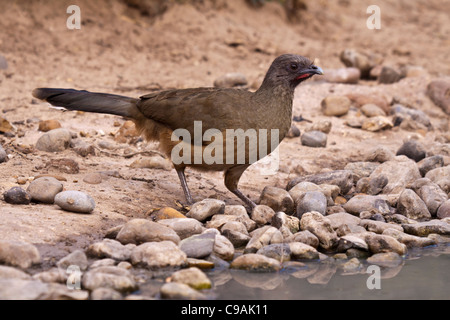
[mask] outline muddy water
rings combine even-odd
[[[410,251],[401,265],[389,268],[379,268],[380,273],[374,272],[367,273],[368,264],[363,263],[360,270],[353,272],[345,272],[342,267],[342,262],[337,261],[315,262],[308,262],[302,267],[293,267],[284,269],[278,273],[250,273],[242,271],[213,271],[208,274],[214,282],[215,299],[247,300],[245,299],[266,300],[281,299],[285,300],[304,299],[446,299],[450,299],[450,245],[443,245]],[[379,279],[373,278],[379,274]]]

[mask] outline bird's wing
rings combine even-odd
[[[242,128],[244,121],[242,121],[239,114],[244,108],[248,108],[247,104],[250,100],[251,93],[245,90],[208,88],[198,88],[194,89],[187,89],[171,90],[153,93],[142,96],[137,104],[138,109],[147,117],[163,124],[174,130],[182,128],[188,130],[193,136],[194,132],[194,121],[202,121],[202,134],[209,129],[217,129],[223,132],[227,129],[233,129]]]

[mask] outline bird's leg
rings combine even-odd
[[[185,196],[186,200],[190,206],[191,205],[194,203],[194,202],[190,193],[187,183],[184,171],[186,171],[185,170],[184,166],[183,168],[176,168],[176,171],[180,180]]]
[[[241,176],[246,169],[249,165],[236,165],[226,170],[225,175],[225,185],[229,191],[230,191],[234,194],[240,199],[252,210],[256,205],[253,201],[243,194],[238,188],[238,183]]]

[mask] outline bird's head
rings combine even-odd
[[[276,58],[267,72],[266,79],[273,83],[289,86],[294,88],[303,81],[310,78],[314,75],[322,75],[323,71],[321,68],[313,64],[311,60],[303,56],[291,54],[285,54]]]

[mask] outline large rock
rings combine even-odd
[[[395,252],[400,255],[404,255],[407,250],[406,245],[400,242],[393,237],[387,235],[383,235],[377,234],[371,232],[367,232],[361,235],[361,236],[366,242],[368,244],[369,250],[372,254],[390,252]]]
[[[188,285],[194,289],[198,290],[207,289],[211,288],[211,282],[204,272],[199,269],[195,267],[184,269],[174,272],[171,276],[171,282],[183,283]]]
[[[432,217],[426,205],[423,201],[413,190],[409,189],[405,189],[400,195],[397,204],[397,211],[408,218],[418,220],[428,219]]]
[[[83,192],[70,190],[68,191],[63,191],[57,194],[54,198],[54,203],[64,210],[72,212],[81,213],[90,213],[94,210],[96,205],[94,199],[89,195]]]
[[[344,209],[349,213],[358,216],[361,212],[366,211],[375,210],[381,214],[390,212],[390,207],[386,200],[380,196],[364,195],[357,195],[352,197],[348,202],[343,205]]]
[[[404,155],[413,160],[417,162],[418,162],[426,157],[426,151],[423,145],[419,142],[415,140],[407,140],[397,151],[396,155]]]
[[[87,250],[87,254],[94,257],[99,258],[110,258],[121,261],[122,260],[129,260],[133,249],[136,245],[132,244],[123,245],[118,241],[111,239],[104,239],[100,242],[97,242],[90,245]]]
[[[224,213],[225,205],[223,201],[215,199],[204,199],[203,201],[197,202],[192,205],[191,210],[187,213],[187,217],[196,219],[200,221],[204,221],[208,218],[216,214],[220,214]]]
[[[281,263],[277,260],[270,258],[260,254],[252,253],[248,253],[250,254],[245,254],[240,256],[233,260],[231,264],[230,263],[230,268],[234,269],[238,269],[252,271],[266,272],[277,271],[281,269]]]
[[[447,194],[436,184],[431,182],[420,187],[417,193],[423,201],[427,207],[432,216],[436,216],[438,210],[442,205],[448,198]]]
[[[126,269],[114,266],[108,266],[106,267],[100,267],[92,269],[87,272],[83,274],[82,281],[82,287],[89,290],[94,290],[98,288],[109,288],[121,292],[130,292],[135,291],[138,287],[130,271],[126,270]]]
[[[316,148],[322,148],[326,147],[327,143],[327,134],[324,133],[320,131],[314,131],[316,130],[312,131],[309,131],[304,133],[301,137],[301,142],[303,146],[311,147]]]
[[[272,220],[272,219],[275,214],[275,212],[271,207],[264,205],[261,204],[254,207],[251,214],[251,219],[257,223],[258,225],[262,225],[269,224]]]
[[[294,201],[288,192],[284,189],[278,188],[276,187],[266,186],[263,190],[260,197],[259,204],[268,206],[272,208],[276,212],[281,211],[287,214],[292,214],[295,208],[294,205]]]
[[[255,253],[263,246],[275,243],[279,243],[283,242],[283,237],[281,233],[277,228],[270,226],[265,226],[258,229],[251,233],[252,237],[245,247],[244,253]]]
[[[313,211],[321,213],[324,216],[326,211],[327,205],[327,200],[323,193],[318,191],[308,191],[300,196],[297,200],[297,205],[296,214],[298,218],[301,218],[304,213]]]
[[[33,245],[25,242],[11,241],[4,240],[0,242],[0,263],[2,264],[19,267],[19,268],[26,269],[30,267],[34,264],[40,263],[41,259],[40,254],[37,248]]]
[[[393,194],[400,193],[405,187],[407,185],[413,182],[417,179],[421,178],[416,162],[404,156],[396,156],[393,160],[387,161],[381,164],[373,171],[369,177],[370,179],[374,179],[382,175],[388,177],[388,183],[383,189],[383,193],[388,194]]]
[[[406,233],[422,237],[425,237],[433,233],[437,234],[446,235],[450,235],[450,224],[444,221],[435,219],[433,220],[409,224],[402,224],[403,229]]]
[[[134,248],[131,255],[131,261],[133,265],[142,265],[151,268],[176,267],[184,266],[187,262],[187,256],[177,245],[170,241],[162,241],[160,242],[147,242],[140,245]]]
[[[70,146],[70,142],[72,138],[72,136],[69,130],[61,128],[49,131],[45,133],[40,137],[36,143],[36,149],[43,151],[50,152],[58,152],[62,151],[66,149]]]
[[[321,108],[324,115],[329,116],[341,116],[347,114],[351,105],[351,103],[350,99],[345,96],[337,96],[333,95],[327,97],[322,100],[321,104]]]
[[[301,230],[307,230],[314,234],[319,240],[320,246],[326,250],[330,250],[336,246],[338,241],[338,237],[336,233],[331,226],[331,221],[318,212],[310,212],[303,214],[300,223]]]
[[[171,228],[177,233],[181,240],[189,237],[195,234],[201,233],[204,229],[202,223],[195,219],[191,218],[170,218],[168,219],[162,219],[157,222],[161,224]]]
[[[203,258],[209,256],[213,251],[214,246],[215,242],[216,234],[212,233],[202,233],[204,234],[199,234],[191,236],[182,240],[179,245],[181,250],[190,258]]]
[[[450,191],[450,165],[447,165],[447,166],[434,169],[426,173],[425,178],[429,179],[438,185],[444,192],[449,193]]]
[[[159,223],[154,222],[144,219],[134,219],[127,222],[121,229],[117,235],[116,239],[123,244],[127,244],[129,243],[138,245],[142,243],[148,242],[161,241],[171,241],[177,244],[180,242],[180,238],[174,230],[170,228]]]
[[[384,230],[382,234],[390,236],[396,239],[400,242],[404,244],[409,248],[416,247],[424,247],[437,244],[436,243],[436,241],[426,237],[422,237],[411,235],[395,229],[389,228]]]
[[[45,203],[54,203],[55,196],[63,190],[63,184],[55,178],[51,177],[41,177],[32,181],[28,186],[27,191],[30,195],[32,200]]]
[[[446,201],[439,207],[439,208],[437,212],[437,218],[442,219],[446,218],[450,218],[450,199]]]

